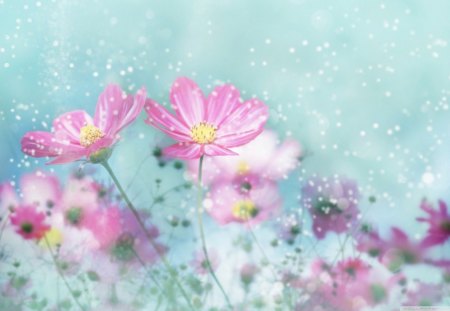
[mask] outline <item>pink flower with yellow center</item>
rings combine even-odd
[[[112,146],[119,138],[118,133],[126,126],[135,120],[141,111],[144,105],[146,96],[146,92],[144,88],[140,89],[135,96],[125,94],[119,86],[110,84],[106,87],[103,93],[101,93],[98,100],[94,118],[82,110],[78,110],[65,113],[54,120],[52,132],[35,131],[26,133],[21,141],[22,151],[26,154],[33,157],[50,157],[55,159],[49,164],[58,164],[72,162],[86,157],[95,162],[95,156],[100,156],[99,152]]]
[[[28,205],[17,207],[14,211],[10,216],[10,220],[12,224],[16,227],[16,232],[20,235],[25,239],[34,239],[39,240],[50,230],[50,226],[45,223],[46,217],[44,213],[38,212],[34,206]]]
[[[148,99],[145,105],[145,109],[148,115],[147,123],[159,129],[178,142],[168,147],[163,151],[166,156],[188,159],[195,159],[205,155],[213,156],[234,155],[237,154],[228,148],[237,147],[246,144],[255,138],[261,133],[268,118],[268,107],[256,98],[241,102],[239,91],[232,85],[228,84],[216,87],[206,99],[196,82],[182,76],[176,80],[172,87],[170,94],[170,100],[175,114],[171,113],[153,100]]]

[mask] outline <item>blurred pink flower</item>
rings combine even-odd
[[[26,133],[21,141],[22,151],[26,154],[33,157],[50,157],[55,158],[48,164],[58,164],[71,162],[94,155],[102,149],[111,147],[119,138],[118,133],[135,119],[141,111],[145,102],[146,92],[144,88],[138,91],[136,96],[125,95],[119,86],[110,84],[106,87],[103,93],[101,93],[98,100],[94,118],[82,110],[78,110],[66,113],[55,119],[53,123],[53,132],[47,132],[39,131]]]
[[[366,252],[370,256],[376,258],[381,259],[388,250],[388,246],[386,242],[380,238],[378,232],[371,230],[371,231],[362,233],[356,237],[357,245],[357,250],[361,252]]]
[[[313,309],[318,306],[322,306],[323,310],[350,311],[365,310],[365,308],[381,304],[388,301],[388,297],[394,286],[397,285],[399,277],[390,273],[381,267],[374,268],[360,258],[348,258],[339,262],[333,267],[320,260],[312,262],[311,276],[300,284],[310,293],[310,300],[307,304],[305,310]]]
[[[326,178],[313,178],[308,181],[301,191],[303,195],[301,201],[311,214],[313,222],[313,232],[318,239],[323,239],[328,231],[339,233],[346,232],[356,221],[359,214],[358,205],[359,193],[357,185],[354,181],[343,178],[339,178],[335,177],[330,180]]]
[[[122,225],[121,210],[116,206],[110,206],[108,207],[99,209],[93,212],[88,214],[84,221],[84,227],[91,231],[95,239],[99,243],[99,247],[102,248],[113,243],[119,236],[122,230]]]
[[[12,209],[19,204],[15,191],[10,182],[7,182],[0,184],[0,215]]]
[[[430,202],[423,200],[421,204],[421,209],[427,213],[428,218],[422,217],[416,219],[421,222],[426,222],[430,225],[427,232],[427,236],[423,239],[422,244],[424,246],[429,247],[437,245],[442,244],[450,238],[450,215],[448,212],[447,204],[443,201],[439,201],[439,209],[434,209]]]
[[[254,188],[248,194],[244,194],[232,184],[225,182],[227,181],[215,183],[208,194],[209,198],[205,200],[206,205],[205,207],[210,216],[215,219],[218,223],[222,225],[234,222],[251,225],[261,223],[280,211],[281,205],[281,199],[279,195],[276,183],[264,179],[258,186]]]
[[[393,227],[391,230],[391,237],[389,241],[385,241],[385,245],[383,248],[385,249],[384,254],[381,258],[381,262],[390,270],[395,272],[401,269],[405,265],[419,264],[425,261],[426,247],[417,242],[411,241],[407,234],[399,228]]]
[[[435,306],[439,304],[444,296],[444,292],[442,284],[430,284],[426,283],[416,282],[415,289],[408,291],[406,295],[406,300],[401,304],[404,306]]]
[[[252,263],[246,263],[241,266],[240,271],[240,277],[242,282],[247,286],[253,282],[257,273],[260,271],[259,267]]]
[[[99,198],[99,184],[90,177],[88,176],[84,176],[80,178],[74,176],[70,176],[66,183],[62,194],[60,203],[55,207],[55,211],[63,214],[66,225],[76,226],[80,228],[86,226],[87,222],[95,222],[95,218],[99,216],[96,213],[101,206]],[[109,207],[108,201],[103,203],[104,207]],[[94,218],[91,220],[88,218]]]
[[[296,141],[292,139],[286,139],[281,144],[275,132],[264,130],[259,136],[249,143],[243,146],[232,149],[239,155],[235,157],[209,157],[204,160],[203,173],[203,183],[207,185],[219,179],[222,180],[226,179],[233,180],[237,183],[251,182],[255,177],[274,180],[279,180],[287,177],[289,173],[297,167],[302,152],[300,144]],[[190,174],[196,179],[198,172],[198,161],[189,161],[188,166]]]
[[[171,114],[162,106],[150,99],[146,100],[145,109],[148,115],[146,123],[157,128],[179,142],[164,149],[163,153],[167,156],[185,159],[195,159],[205,155],[213,156],[228,155],[235,155],[236,153],[228,148],[242,146],[255,138],[261,133],[268,117],[268,107],[256,98],[241,103],[239,91],[232,85],[228,84],[216,87],[206,99],[196,82],[184,77],[180,77],[173,84],[170,94],[170,101],[176,114]]]
[[[220,263],[219,256],[217,252],[213,249],[208,251],[209,263],[208,260],[207,260],[203,251],[200,251],[196,253],[194,259],[191,263],[193,267],[198,274],[207,274],[209,273],[208,266],[209,265],[214,272],[218,267]]]
[[[59,179],[54,174],[37,171],[33,173],[22,175],[20,182],[20,191],[23,197],[22,203],[35,205],[38,209],[40,211],[46,212],[60,203],[62,191]]]
[[[15,208],[13,212],[10,216],[10,220],[12,225],[16,227],[16,232],[20,235],[25,239],[31,239],[40,240],[50,228],[50,225],[45,224],[46,218],[45,214],[36,210],[36,207],[29,205],[23,205]]]

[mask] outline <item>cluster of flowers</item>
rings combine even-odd
[[[186,78],[178,78],[172,87],[170,97],[174,114],[147,97],[144,89],[139,90],[135,96],[125,95],[118,86],[111,85],[100,95],[94,118],[83,111],[68,112],[54,120],[52,132],[28,132],[22,140],[22,149],[28,156],[53,158],[50,164],[61,164],[81,160],[103,165],[116,185],[104,185],[81,173],[72,174],[63,187],[54,175],[40,171],[21,177],[19,197],[10,182],[0,185],[0,211],[2,232],[12,230],[25,240],[35,240],[39,252],[48,252],[53,258],[60,276],[88,275],[90,280],[109,286],[118,284],[127,276],[139,275],[154,263],[163,262],[169,273],[163,277],[152,275],[148,280],[161,294],[156,301],[143,303],[160,306],[163,295],[169,308],[179,298],[166,288],[175,286],[168,279],[172,278],[186,301],[176,302],[176,308],[205,310],[218,302],[205,303],[199,298],[207,289],[207,279],[194,277],[194,273],[211,273],[228,302],[228,307],[241,310],[268,309],[356,311],[377,306],[420,305],[432,305],[442,301],[446,284],[450,283],[450,257],[437,257],[437,250],[450,240],[450,216],[445,202],[440,201],[437,209],[425,200],[420,205],[426,216],[417,219],[428,224],[428,232],[422,240],[412,240],[401,228],[393,227],[390,236],[383,238],[374,225],[366,223],[361,214],[361,194],[355,181],[337,176],[326,178],[314,176],[304,183],[300,192],[300,207],[284,208],[278,182],[287,178],[299,165],[302,155],[300,143],[289,138],[281,142],[274,132],[263,129],[268,117],[268,108],[256,98],[242,102],[238,89],[231,85],[217,86],[207,98],[194,82]],[[178,141],[156,156],[186,159],[188,176],[199,185],[201,195],[203,184],[208,190],[206,198],[200,197],[199,205],[214,221],[225,227],[232,223],[247,229],[265,259],[264,263],[248,262],[240,267],[240,280],[245,297],[229,299],[213,271],[219,268],[219,255],[213,252],[198,254],[192,264],[192,273],[183,273],[171,267],[166,257],[170,252],[168,247],[159,241],[159,229],[151,223],[151,215],[143,208],[135,209],[108,164],[120,131],[136,119],[143,109],[147,114],[146,122]],[[274,254],[291,254],[291,247],[295,249],[294,255],[287,256],[282,265],[277,264],[278,257],[268,257],[253,231],[257,224],[275,222]],[[443,281],[434,284],[417,281],[410,277],[407,268],[416,265],[440,271]],[[13,297],[27,282],[18,285],[15,273],[3,284],[2,299],[15,306]],[[340,248],[331,255],[317,253],[317,244],[335,235],[338,239]],[[266,269],[271,270],[271,289],[264,291],[256,280],[266,279]],[[72,287],[67,283],[69,292],[82,310],[94,306],[86,299],[79,303]],[[108,297],[108,304],[119,303]],[[182,287],[188,283],[188,294]],[[253,298],[246,297],[252,291]],[[276,241],[286,242],[281,246]]]

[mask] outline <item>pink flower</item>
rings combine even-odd
[[[450,216],[446,203],[443,201],[439,201],[439,209],[434,209],[432,205],[427,201],[423,200],[420,207],[428,214],[428,218],[422,217],[416,219],[421,222],[426,222],[430,225],[426,236],[422,242],[422,245],[428,247],[438,245],[443,243],[450,238]]]
[[[228,84],[216,87],[206,99],[196,82],[182,76],[174,82],[169,97],[176,114],[172,114],[163,107],[151,99],[146,100],[145,109],[148,115],[145,122],[159,129],[178,142],[164,149],[163,153],[167,156],[188,159],[195,159],[205,155],[213,156],[228,155],[235,155],[236,153],[228,148],[242,146],[255,138],[262,132],[264,124],[268,118],[268,107],[256,98],[241,103],[239,91],[232,85]]]
[[[302,285],[310,294],[310,300],[304,308],[306,310],[311,310],[318,306],[322,306],[325,310],[348,311],[364,310],[368,307],[377,305],[386,302],[392,289],[398,282],[398,276],[393,275],[381,267],[372,267],[364,261],[358,258],[348,258],[339,262],[333,267],[322,261],[315,261],[313,264],[310,278],[305,281]]]
[[[46,217],[44,213],[38,212],[34,206],[28,205],[24,205],[16,208],[10,216],[11,223],[16,227],[16,232],[20,235],[25,239],[33,239],[40,240],[51,227],[45,224]]]
[[[88,214],[84,221],[84,227],[90,230],[97,241],[98,241],[100,248],[110,245],[118,238],[121,232],[122,228],[121,210],[115,206],[109,206],[109,207],[100,209]]]
[[[59,179],[54,175],[40,171],[37,171],[33,173],[22,175],[20,182],[20,190],[23,196],[22,204],[27,204],[36,206],[39,211],[45,212],[59,204],[61,198],[62,192]]]
[[[7,212],[7,211],[12,209],[16,206],[18,205],[18,199],[14,190],[14,189],[9,182],[5,182],[7,183],[0,184],[0,215]]]
[[[67,182],[61,200],[60,204],[56,206],[55,210],[63,214],[66,224],[73,226],[84,227],[91,217],[92,218],[91,223],[96,221],[95,219],[100,216],[95,213],[100,209],[99,194],[98,189],[100,185],[91,178],[86,176],[81,178],[77,178],[72,175]],[[108,202],[105,204],[109,206]]]
[[[208,264],[214,272],[218,267],[220,262],[218,253],[214,250],[209,250],[208,253],[209,261],[207,260],[203,251],[197,252],[194,259],[191,263],[195,270],[198,274],[208,274],[209,271]]]
[[[240,277],[245,286],[247,286],[253,282],[257,273],[260,271],[259,267],[254,264],[250,263],[246,263],[240,267]]]
[[[111,147],[119,138],[118,133],[135,119],[141,111],[145,102],[146,92],[144,88],[138,91],[136,96],[125,95],[118,85],[108,85],[104,91],[99,97],[94,117],[94,119],[84,111],[78,110],[66,113],[55,119],[53,123],[53,129],[52,133],[39,131],[26,133],[22,139],[21,143],[23,152],[28,155],[34,157],[51,157],[55,159],[49,164],[58,164],[72,162],[85,157],[89,158],[93,155],[97,155],[100,150]]]
[[[209,195],[209,199],[205,200],[206,209],[212,218],[222,225],[234,222],[252,225],[260,223],[268,219],[280,210],[281,206],[281,202],[276,183],[264,179],[258,186],[253,188],[248,194],[244,194],[232,184],[225,182],[219,182],[214,184]]]
[[[287,177],[289,173],[297,167],[302,151],[299,143],[292,139],[286,139],[281,144],[275,132],[264,130],[259,136],[249,143],[243,146],[232,149],[240,156],[232,157],[212,157],[204,159],[203,180],[203,184],[210,184],[218,179],[222,180],[227,179],[236,181],[241,180],[250,179],[255,176],[276,181]],[[188,161],[189,172],[196,180],[198,171],[198,161]]]
[[[444,296],[443,286],[440,284],[431,284],[416,282],[416,289],[408,291],[406,297],[407,297],[406,301],[401,304],[407,306],[434,306],[439,304]]]
[[[330,180],[323,178],[314,178],[309,180],[302,190],[303,195],[302,200],[303,205],[307,208],[311,215],[313,220],[313,232],[318,239],[323,239],[328,231],[332,231],[338,233],[346,232],[356,221],[359,213],[358,208],[358,203],[359,193],[357,185],[354,181],[343,178],[334,178]]]
[[[358,251],[365,252],[372,257],[376,258],[381,259],[387,251],[389,247],[385,241],[380,238],[378,232],[372,230],[368,232],[364,232],[356,238],[357,242],[357,247]]]
[[[384,247],[386,250],[384,254],[381,259],[382,263],[390,270],[395,272],[401,269],[405,265],[410,265],[422,263],[425,259],[424,255],[427,248],[420,244],[410,240],[407,234],[399,228],[393,227],[391,230],[392,234],[390,240],[385,242],[386,243]]]

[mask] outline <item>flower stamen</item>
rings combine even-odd
[[[259,211],[255,205],[253,201],[246,199],[248,200],[242,200],[235,203],[232,209],[232,212],[233,216],[239,219],[243,220],[247,220],[253,218],[257,215]]]
[[[83,126],[80,130],[80,144],[84,147],[88,147],[92,145],[106,135],[100,130],[100,129],[95,126],[91,124],[87,124],[89,125]]]
[[[216,136],[216,132],[217,128],[215,126],[205,122],[201,122],[198,124],[194,125],[191,129],[191,137],[194,142],[200,144],[209,144],[213,142],[215,140]]]

